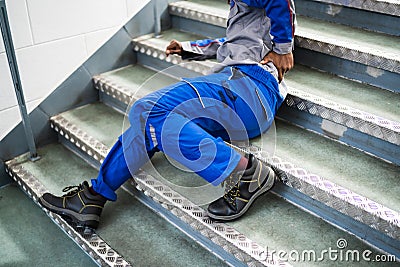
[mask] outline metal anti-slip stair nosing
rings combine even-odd
[[[227,23],[228,7],[225,12],[217,12],[217,10],[213,10],[209,7],[201,4],[195,3],[188,1],[178,1],[180,2],[169,3],[169,12],[171,15],[175,15],[183,17],[190,19],[194,19],[203,22],[222,27],[226,27]]]
[[[398,54],[387,54],[383,55],[381,51],[378,52],[381,54],[376,54],[377,51],[369,49],[365,47],[358,46],[347,42],[325,37],[320,35],[310,33],[302,29],[301,25],[296,29],[295,44],[300,47],[341,58],[356,62],[380,69],[396,73],[400,73],[400,59]],[[226,27],[226,14],[224,23],[215,22],[220,20],[223,15],[221,14],[217,15],[209,13],[210,7],[207,9],[199,4],[193,3],[189,1],[179,1],[181,2],[170,3],[169,8],[170,14],[219,26]]]
[[[107,147],[92,137],[91,137],[79,128],[71,123],[61,115],[55,115],[50,120],[50,127],[66,139],[68,140],[80,149],[85,152],[96,160],[102,163],[104,159],[103,155],[108,154],[108,147]]]
[[[371,11],[385,14],[395,16],[400,16],[400,3],[397,1],[391,1],[371,0],[313,0],[320,2],[330,4],[345,6],[359,9]]]
[[[118,100],[127,105],[129,105],[134,96],[133,92],[128,88],[121,86],[119,86],[113,82],[113,81],[108,78],[101,75],[93,76],[93,80],[95,88]]]
[[[279,170],[284,172],[288,177],[287,181],[284,181],[285,184],[334,209],[344,214],[349,216],[362,223],[385,234],[394,239],[400,239],[400,215],[399,213],[341,186],[338,185],[324,178],[310,172],[276,156],[273,156],[269,163],[274,166]],[[249,147],[240,148],[247,153],[253,153],[258,158],[265,162],[268,162],[262,150],[254,144]]]
[[[187,223],[193,228],[222,248],[250,266],[289,266],[287,263],[272,259],[267,250],[255,242],[254,242],[233,228],[223,223],[217,223],[208,217],[203,209],[197,206],[156,179],[142,171],[135,176],[135,182],[137,187],[164,207],[172,212],[176,216]],[[89,135],[60,115],[51,118],[51,120],[54,130],[92,157],[99,156],[97,160],[102,162],[106,156],[108,150],[106,146]]]
[[[180,56],[175,55],[171,55],[166,57],[164,50],[158,46],[147,41],[152,38],[152,35],[146,35],[140,37],[133,40],[134,45],[133,46],[134,51],[151,56],[158,59],[175,65],[182,64],[186,68],[200,74],[204,75],[209,74],[211,67],[214,63],[206,61],[196,62],[196,64],[193,64],[190,62],[183,61]]]
[[[288,106],[320,117],[324,119],[332,121],[336,123],[356,130],[394,144],[400,145],[400,122],[393,121],[362,111],[343,105],[334,102],[305,92],[299,89],[290,88],[285,103]],[[182,62],[181,58],[176,56],[172,59],[166,58],[163,49],[147,41],[142,37],[133,40],[135,51],[150,55],[161,60],[166,60],[174,64],[179,64]],[[213,62],[192,62],[182,65],[185,67],[189,67],[194,71],[198,73],[205,74],[209,73]],[[109,88],[113,87],[109,84],[102,87]],[[114,91],[117,89],[113,88],[108,90]]]
[[[295,44],[300,47],[318,52],[345,59],[380,69],[396,73],[400,73],[400,59],[398,54],[394,54],[378,55],[374,53],[375,51],[352,44],[324,37],[319,35],[306,32],[300,26],[296,33]]]
[[[400,145],[400,122],[393,121],[359,110],[333,102],[297,89],[289,88],[289,92],[285,100],[285,104],[300,111],[306,112],[341,125],[353,129],[396,145]]]
[[[99,236],[93,231],[86,233],[83,228],[74,227],[69,224],[60,216],[45,209],[46,213],[74,242],[80,246],[82,250],[100,266],[127,267],[132,265],[128,262],[112,248]],[[18,184],[34,201],[38,206],[38,198],[48,191],[42,183],[37,178],[24,168],[15,160],[6,162],[6,171]]]

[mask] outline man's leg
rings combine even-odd
[[[137,101],[131,109],[129,118],[131,126],[120,138],[108,155],[101,168],[98,178],[92,181],[93,189],[85,182],[75,190],[61,197],[56,197],[50,194],[44,195],[40,200],[43,206],[57,213],[70,216],[77,221],[84,224],[94,221],[93,227],[98,224],[98,218],[106,200],[116,200],[114,191],[143,165],[155,150],[162,150],[171,157],[191,169],[208,181],[216,185],[221,182],[232,173],[244,167],[246,160],[237,152],[225,144],[220,135],[225,139],[229,139],[225,132],[232,133],[232,139],[236,140],[247,137],[247,128],[254,128],[259,122],[262,107],[253,92],[249,94],[249,99],[244,96],[243,105],[238,109],[233,100],[221,85],[221,80],[227,80],[230,74],[225,72],[202,77],[194,85],[189,82],[181,82],[153,93]],[[250,129],[253,135],[255,129]]]
[[[172,127],[166,127],[168,135],[165,140],[172,141],[169,137],[180,138],[175,133],[176,126],[181,124],[184,128],[183,132],[189,132],[190,138],[182,138],[187,141],[182,142],[183,150],[199,150],[198,146],[203,139],[208,140],[208,145],[216,144],[218,148],[218,154],[233,155],[236,159],[229,163],[215,161],[213,165],[218,165],[220,172],[232,172],[240,160],[240,155],[235,151],[223,143],[222,139],[216,139],[195,123],[187,119],[182,113],[184,109],[176,108],[181,103],[193,102],[191,109],[201,112],[198,96],[187,83],[180,83],[163,89],[137,101],[132,108],[129,115],[131,126],[117,141],[108,154],[102,165],[97,178],[92,180],[92,188],[86,181],[75,187],[67,187],[73,190],[60,197],[47,193],[38,200],[46,208],[54,212],[65,216],[79,224],[96,228],[104,205],[107,200],[117,200],[115,192],[132,174],[136,173],[141,166],[146,163],[155,151],[163,150],[162,133],[164,121],[168,118],[173,122]],[[205,177],[212,177],[205,173]]]
[[[217,185],[228,177],[227,183],[228,187],[224,196],[210,204],[208,209],[210,217],[221,220],[230,220],[238,218],[244,214],[257,197],[271,189],[275,182],[276,175],[272,169],[257,159],[250,155],[248,160],[224,143],[223,139],[228,140],[241,140],[256,136],[268,128],[272,123],[276,108],[270,109],[267,102],[275,103],[275,99],[269,99],[273,94],[266,85],[254,82],[245,76],[229,81],[230,88],[223,88],[222,82],[233,75],[223,73],[187,80],[187,86],[180,85],[182,90],[165,92],[156,100],[147,99],[156,104],[145,120],[153,127],[153,141],[158,144],[158,148],[169,156],[195,172],[211,183]],[[266,101],[262,102],[256,90],[260,90]],[[190,98],[183,96],[188,92],[194,93],[194,89],[197,95],[192,94]],[[225,91],[231,88],[233,92]],[[173,103],[178,99],[179,103]],[[266,103],[265,107],[262,103]]]

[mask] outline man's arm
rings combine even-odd
[[[197,60],[202,60],[216,58],[216,53],[218,49],[225,40],[225,38],[221,38],[217,39],[209,39],[193,41],[179,42],[175,40],[171,41],[166,50],[166,55],[175,54],[181,55],[182,59]]]
[[[266,13],[271,22],[271,28],[270,32],[273,37],[273,50],[268,54],[264,58],[260,63],[265,64],[272,61],[278,71],[278,80],[281,82],[285,73],[289,71],[294,65],[293,55],[292,52],[294,45],[295,17],[295,9],[293,0],[267,0],[265,7]]]
[[[270,18],[271,24],[271,28],[270,32],[273,37],[273,51],[279,54],[286,54],[291,53],[293,49],[295,26],[295,11],[294,4],[293,0],[268,0],[265,5],[266,15]]]

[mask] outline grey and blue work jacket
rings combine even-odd
[[[264,65],[259,64],[266,54],[273,51],[279,54],[285,54],[289,53],[293,50],[295,23],[295,10],[293,0],[230,0],[230,10],[227,22],[226,37],[217,39],[211,39],[182,42],[182,47],[183,51],[182,55],[182,59],[200,60],[216,58],[220,64],[213,68],[214,73],[226,66],[257,64],[270,73],[277,79],[278,75],[275,66],[271,63]],[[284,99],[288,91],[283,81],[279,86],[279,90]]]

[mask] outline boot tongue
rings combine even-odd
[[[82,188],[85,189],[89,188],[89,185],[87,181],[83,181],[81,184]]]
[[[242,179],[245,180],[251,180],[254,173],[255,173],[258,163],[254,156],[251,153],[249,156],[249,162],[248,167],[243,173]]]

